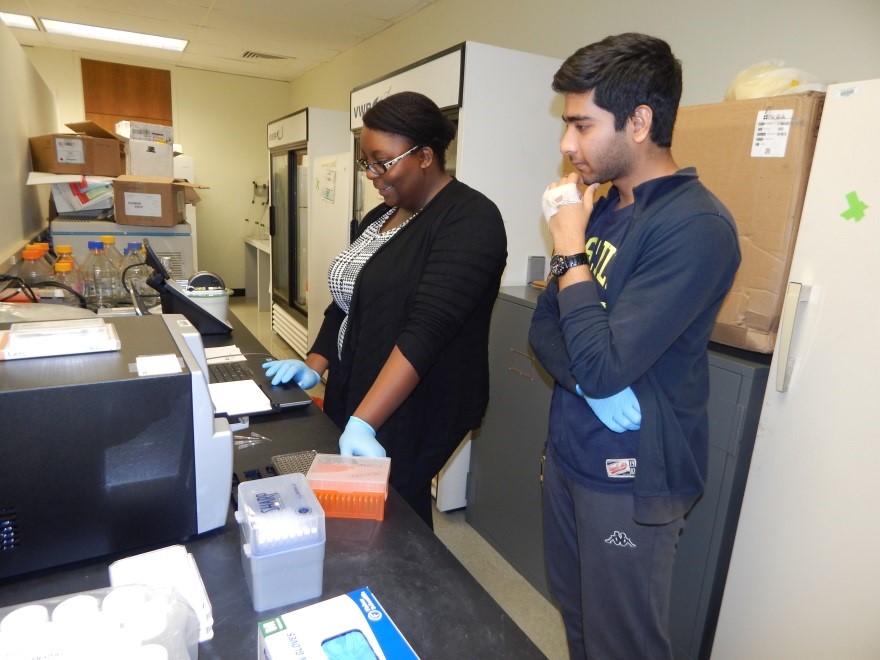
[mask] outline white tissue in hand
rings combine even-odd
[[[550,220],[556,213],[559,206],[581,202],[581,197],[575,183],[567,183],[562,185],[546,189],[542,196],[542,207],[545,218],[549,225]]]

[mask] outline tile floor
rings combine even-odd
[[[435,532],[440,539],[550,660],[562,660],[568,657],[563,627],[558,611],[506,561],[466,522],[464,509],[450,512],[434,511]],[[278,359],[298,357],[283,340],[271,331],[270,312],[257,312],[256,299],[238,296],[230,298],[230,309],[269,350]],[[324,392],[320,390],[314,393],[320,397]]]

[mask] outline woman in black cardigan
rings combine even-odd
[[[359,225],[357,238],[329,267],[329,282],[334,302],[326,309],[323,324],[305,362],[290,359],[267,364],[267,373],[277,382],[297,381],[303,389],[315,386],[324,371],[328,371],[324,410],[343,431],[339,441],[342,455],[391,456],[391,483],[427,524],[432,525],[430,483],[469,431],[479,426],[488,401],[488,336],[490,316],[506,260],[506,236],[502,218],[494,202],[445,173],[445,155],[456,129],[431,99],[414,92],[400,92],[378,102],[364,114],[359,164],[384,200]]]

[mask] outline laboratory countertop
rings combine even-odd
[[[244,237],[244,242],[258,249],[268,253],[271,252],[271,243],[268,238]]]
[[[255,613],[242,566],[240,536],[230,508],[225,527],[184,541],[199,568],[213,611],[213,639],[198,645],[200,658],[245,658],[257,653],[257,622],[367,585],[420,657],[434,659],[480,657],[543,658],[543,654],[400,497],[391,488],[383,521],[327,518],[322,597]],[[235,452],[235,468],[239,470],[270,465],[272,455],[309,449],[336,454],[339,430],[316,405],[297,411],[251,419],[251,428],[272,440]],[[0,607],[109,586],[108,566],[112,561],[138,552],[127,553],[50,569],[0,582]],[[205,337],[206,346],[234,343],[244,350],[263,350],[257,339],[230,313],[233,336]]]

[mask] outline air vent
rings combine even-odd
[[[0,552],[11,550],[19,546],[20,542],[16,507],[0,507]]]
[[[250,59],[273,60],[283,60],[292,59],[289,57],[270,54],[252,51],[245,51],[242,56],[243,59]]]

